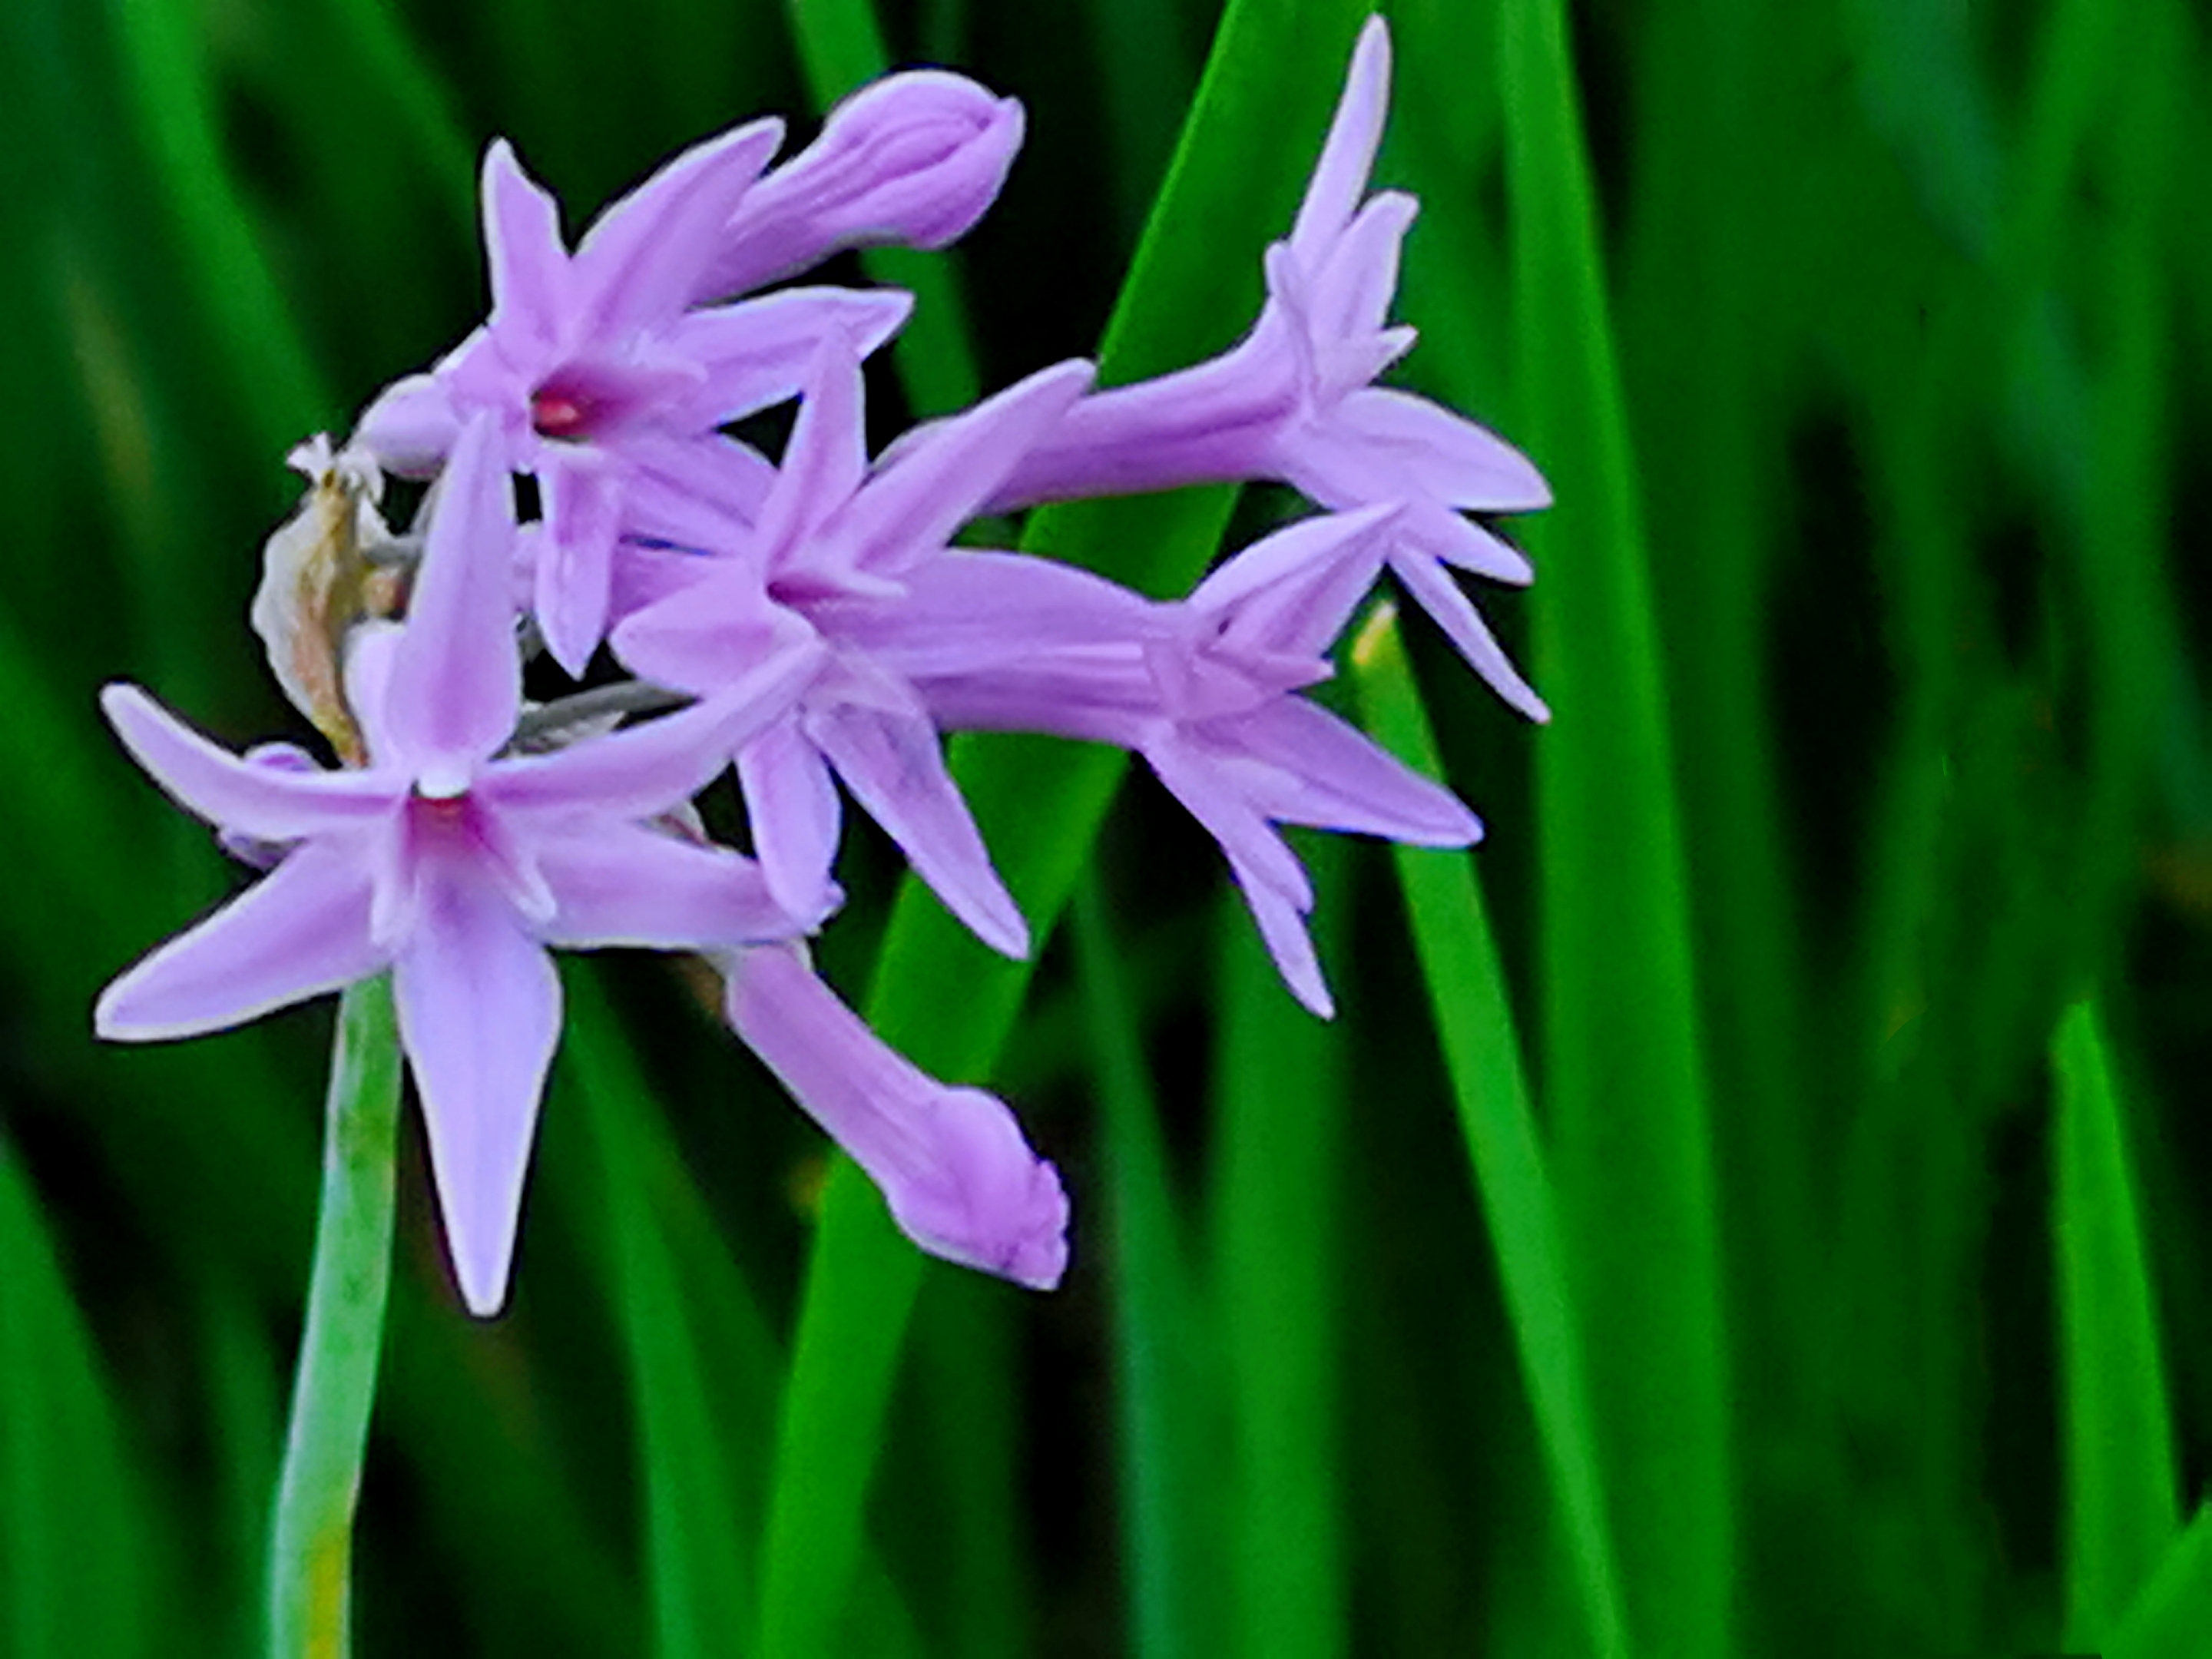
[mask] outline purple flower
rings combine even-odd
[[[1054,1169],[1030,1149],[1012,1112],[994,1095],[936,1083],[887,1047],[813,975],[799,947],[769,945],[744,950],[726,959],[727,1015],[734,1029],[801,1104],[877,1183],[898,1226],[925,1251],[1042,1290],[1056,1287],[1066,1265],[1068,1203]]]
[[[695,285],[693,298],[704,301],[748,291],[804,270],[848,248],[888,244],[938,250],[964,235],[994,202],[1024,137],[1024,110],[1016,100],[994,96],[966,77],[940,70],[915,70],[888,76],[858,90],[831,111],[817,139],[797,156],[772,171],[745,193],[723,233],[716,252]]]
[[[1029,441],[1090,386],[1091,366],[1076,362],[1050,368],[933,428],[892,464],[870,470],[866,458],[860,370],[851,346],[833,337],[819,352],[784,459],[749,536],[722,557],[696,560],[694,583],[627,617],[612,635],[620,659],[645,678],[695,694],[713,695],[797,640],[817,642],[823,664],[795,705],[734,750],[755,844],[772,892],[801,907],[826,885],[838,838],[840,811],[834,774],[900,846],[919,874],[978,936],[1009,956],[1026,953],[1028,931],[944,764],[939,735],[922,702],[876,647],[897,646],[902,594],[936,562],[961,563],[975,556],[946,552],[948,539],[996,486]]]
[[[624,534],[709,543],[740,531],[769,482],[767,461],[719,428],[793,395],[823,334],[838,330],[870,352],[902,324],[912,301],[904,293],[796,289],[732,306],[690,310],[693,294],[725,241],[726,227],[781,137],[780,123],[762,120],[707,142],[675,160],[602,215],[572,256],[562,244],[554,199],[525,174],[504,140],[487,151],[481,186],[493,301],[490,319],[430,371],[392,386],[364,412],[354,440],[392,471],[421,475],[438,467],[473,414],[493,418],[501,462],[538,481],[544,531],[536,540],[535,612],[550,650],[571,674],[580,674],[607,626],[615,544]]]
[[[349,699],[368,739],[368,765],[356,771],[303,770],[281,750],[258,763],[214,747],[134,687],[113,684],[102,696],[107,716],[134,757],[182,805],[233,835],[289,848],[261,882],[138,963],[106,988],[94,1013],[100,1036],[133,1041],[183,1036],[228,1026],[390,968],[402,1041],[416,1079],[455,1271],[470,1310],[488,1316],[503,1302],[537,1108],[561,1023],[561,992],[547,947],[722,948],[796,935],[820,917],[793,917],[772,901],[752,861],[650,827],[720,771],[730,749],[789,695],[783,665],[704,705],[549,755],[500,757],[520,712],[520,665],[507,592],[512,513],[488,417],[476,416],[460,434],[442,482],[406,623],[362,631],[348,663]]]
[[[960,611],[988,609],[1000,629],[999,651],[939,654],[879,644],[882,656],[904,672],[934,718],[946,728],[1030,730],[1115,744],[1141,754],[1164,783],[1220,843],[1284,980],[1305,1006],[1327,1018],[1333,1007],[1304,922],[1315,896],[1301,865],[1273,827],[1284,823],[1369,834],[1419,845],[1466,846],[1480,837],[1480,823],[1450,793],[1411,772],[1362,733],[1296,693],[1333,675],[1325,653],[1376,577],[1396,527],[1395,508],[1370,508],[1303,521],[1262,539],[1219,568],[1184,602],[1155,605],[1099,579],[1013,556],[964,555],[940,562],[915,595],[908,623],[917,639],[932,637],[927,623]]]
[[[1329,509],[1390,504],[1401,508],[1390,532],[1387,563],[1476,670],[1513,706],[1534,720],[1548,717],[1542,702],[1514,668],[1447,566],[1519,585],[1532,573],[1520,552],[1463,516],[1462,511],[1514,512],[1548,507],[1551,495],[1534,467],[1495,434],[1432,401],[1371,382],[1413,346],[1415,331],[1385,323],[1397,284],[1400,250],[1419,204],[1402,191],[1364,197],[1388,105],[1389,30],[1377,16],[1363,31],[1328,136],[1288,238],[1266,252],[1267,301],[1250,333],[1227,354],[1194,368],[1084,398],[1026,454],[992,505],[1001,509],[1045,500],[1256,478],[1285,481]]]

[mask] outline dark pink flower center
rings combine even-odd
[[[572,440],[586,436],[596,411],[595,402],[584,392],[554,383],[541,387],[532,395],[531,407],[533,428],[540,436],[558,440]]]

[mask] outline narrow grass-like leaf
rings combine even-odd
[[[327,423],[341,406],[323,381],[289,318],[249,214],[218,143],[213,90],[206,72],[206,51],[179,0],[122,0],[112,15],[154,167],[175,214],[186,273],[238,378],[236,396],[252,441],[266,453],[280,454],[298,434]]]
[[[2145,1583],[2180,1529],[2177,1454],[2166,1397],[2148,1255],[2128,1146],[2125,1119],[2094,1001],[2070,1008],[2060,1022],[2051,1048],[2057,1084],[2054,1156],[2059,1346],[2064,1416],[2066,1631],[2069,1648],[2091,1648]]]
[[[1594,1425],[1582,1329],[1577,1327],[1559,1215],[1522,1072],[1518,1035],[1479,886],[1466,854],[1399,847],[1393,854],[1479,1194],[1498,1256],[1500,1278],[1570,1558],[1590,1650],[1608,1659],[1628,1653],[1620,1580],[1604,1488],[1605,1465]],[[1361,630],[1352,655],[1357,686],[1369,726],[1382,744],[1425,775],[1441,772],[1440,757],[1389,606],[1378,606]]]
[[[27,1175],[9,1143],[0,1139],[0,1648],[15,1659],[94,1659],[143,1653],[159,1613],[155,1587],[147,1582],[155,1537],[114,1401]]]
[[[1527,532],[1545,575],[1534,593],[1537,675],[1557,718],[1536,747],[1541,822],[1543,1071],[1559,1196],[1590,1365],[1592,1408],[1609,1484],[1631,1630],[1656,1652],[1705,1659],[1729,1653],[1735,1575],[1728,1375],[1711,1146],[1663,677],[1655,640],[1645,538],[1617,369],[1590,183],[1560,6],[1553,0],[1510,0],[1501,21],[1522,431],[1561,504]]]
[[[2186,1529],[2168,1547],[2150,1579],[2137,1594],[2105,1642],[2104,1659],[2197,1659],[2203,1650],[2207,1630],[2212,1630],[2212,1504],[2200,1508]]]
[[[1156,1096],[1147,1072],[1118,940],[1095,872],[1085,874],[1073,894],[1070,921],[1083,1000],[1089,1013],[1109,1186],[1103,1195],[1112,1254],[1121,1520],[1132,1650],[1147,1659],[1182,1659],[1220,1652],[1226,1639],[1219,1534],[1224,1516],[1214,1428],[1218,1383],[1202,1347],[1200,1309],[1170,1187]]]
[[[1359,9],[1340,0],[1232,0],[1170,173],[1101,353],[1108,378],[1129,378],[1160,366],[1158,356],[1196,338],[1210,350],[1234,337],[1259,289],[1256,260],[1267,240],[1285,227],[1300,181],[1280,166],[1285,106],[1306,110],[1305,131],[1318,135]],[[859,1540],[866,1486],[921,1261],[895,1231],[866,1178],[841,1158],[827,1184],[780,1436],[763,1578],[763,1647],[770,1655],[814,1655],[835,1626]],[[1119,753],[1000,741],[953,745],[952,767],[994,851],[994,860],[1042,943],[1066,902],[1126,763]],[[901,887],[867,1010],[878,1031],[925,1066],[954,1079],[985,1075],[1006,1042],[1030,969],[988,956],[911,880]],[[1036,514],[1024,544],[1103,568],[1137,586],[1183,587],[1205,567],[1226,523],[1230,495],[1215,489],[1117,514],[1115,503],[1085,503]],[[1224,286],[1222,249],[1249,247],[1254,274]],[[1288,41],[1340,41],[1326,66]],[[1143,537],[1124,540],[1132,524],[1147,526]]]
[[[1346,1109],[1342,1036],[1289,998],[1240,901],[1226,896],[1218,907],[1222,1005],[1212,1086],[1222,1144],[1215,1194],[1215,1304],[1224,1337],[1229,1411],[1226,1470],[1231,1490],[1231,1650],[1261,1659],[1323,1659],[1348,1651],[1351,1640],[1338,1404],[1344,1280],[1340,1249],[1338,1165]],[[1310,855],[1318,918],[1337,915],[1344,884],[1334,878],[1341,848],[1324,843]]]
[[[389,979],[381,975],[351,987],[342,999],[328,1096],[323,1185],[307,1310],[272,1528],[269,1580],[270,1650],[280,1659],[308,1655],[337,1659],[349,1650],[353,1521],[379,1370],[391,1272],[401,1057]]]
[[[749,1515],[732,1480],[715,1418],[719,1402],[705,1371],[664,1215],[681,1171],[656,1167],[649,1132],[655,1114],[621,1035],[585,974],[571,973],[564,1053],[605,1184],[606,1224],[614,1258],[615,1304],[627,1352],[643,1468],[648,1583],[656,1653],[671,1659],[704,1659],[737,1650],[750,1627],[751,1601]]]

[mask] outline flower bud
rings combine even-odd
[[[725,298],[803,270],[847,248],[889,244],[937,250],[964,235],[994,202],[1024,137],[1024,112],[1017,100],[996,97],[965,76],[926,69],[892,75],[864,88],[834,108],[813,144],[760,180],[746,195],[729,222],[722,251],[712,260],[692,297],[695,304]]]

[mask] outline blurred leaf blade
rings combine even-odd
[[[1655,1651],[1716,1659],[1729,1651],[1736,1574],[1726,1331],[1720,1280],[1711,1119],[1699,1048],[1686,884],[1642,516],[1596,234],[1595,206],[1560,8],[1548,0],[1515,0],[1501,17],[1509,201],[1515,241],[1515,317],[1522,347],[1516,392],[1527,444],[1552,481],[1560,505],[1526,532],[1542,574],[1534,595],[1536,669],[1557,720],[1536,746],[1540,814],[1544,1068],[1558,1181],[1591,1368],[1592,1404],[1611,1490],[1630,1627]]]
[[[1571,1277],[1557,1206],[1523,1072],[1510,998],[1471,861],[1462,854],[1400,846],[1392,852],[1475,1184],[1497,1255],[1516,1346],[1573,1568],[1579,1605],[1591,1651],[1611,1659],[1631,1651],[1604,1480],[1603,1454],[1594,1430],[1583,1333],[1576,1322]],[[1382,744],[1425,776],[1442,771],[1434,735],[1389,605],[1378,605],[1361,629],[1352,654],[1357,687],[1370,729]]]
[[[2057,1080],[2054,1164],[2061,1368],[2063,1381],[2066,1490],[2065,1562],[2066,1626],[2070,1646],[2092,1644],[2144,1584],[2180,1530],[2177,1452],[2166,1390],[2148,1256],[2121,1103],[2096,1003],[2088,1000],[2067,1010],[2053,1038],[2052,1056]]]

